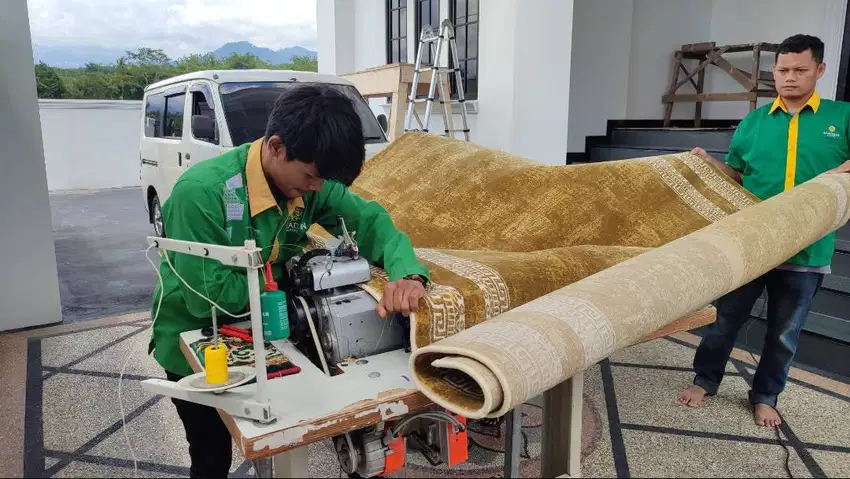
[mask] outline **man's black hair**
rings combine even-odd
[[[824,42],[817,37],[803,34],[797,34],[783,40],[776,53],[775,57],[777,60],[780,54],[795,53],[802,53],[810,49],[817,64],[823,63],[824,54]]]
[[[299,85],[286,90],[277,100],[268,120],[265,135],[265,140],[275,135],[280,137],[285,148],[287,161],[296,160],[306,163],[315,163],[319,175],[322,179],[334,181],[350,186],[360,174],[365,157],[365,145],[362,124],[351,100],[333,86],[327,85]]]

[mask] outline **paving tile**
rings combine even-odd
[[[134,477],[134,471],[132,467],[128,468],[118,467],[105,464],[95,464],[79,461],[75,461],[59,471],[52,477],[61,478],[98,477]],[[148,471],[139,469],[138,473],[138,477],[163,478],[168,478],[172,477],[176,478],[185,476],[167,474],[162,472]]]
[[[146,330],[141,333],[106,349],[76,365],[71,369],[120,373],[122,367],[129,357],[124,374],[149,377],[165,378],[165,373],[152,356],[147,354],[150,337],[150,331]]]
[[[600,421],[600,433],[598,443],[582,461],[582,476],[587,477],[616,477],[616,470],[614,464],[611,438],[609,430],[609,422],[602,378],[599,365],[595,365],[585,371],[584,391],[585,399],[591,401]]]
[[[613,373],[620,413],[621,422],[626,423],[719,433],[768,438],[772,437],[772,432],[755,425],[752,414],[747,403],[747,392],[749,388],[742,377],[730,376],[725,377],[717,395],[708,398],[701,408],[691,408],[678,403],[679,392],[691,384],[691,373],[674,371],[648,370],[613,366]]]
[[[58,374],[45,381],[43,392],[43,415],[44,445],[45,449],[67,452],[72,452],[90,440],[103,430],[121,419],[118,400],[118,380],[114,379]],[[142,389],[136,381],[125,381],[122,394],[125,413],[129,414],[138,407],[154,396]]]
[[[850,427],[848,427],[848,414],[850,414],[850,401],[838,398],[792,383],[788,383],[784,392],[779,398],[778,409],[799,439],[804,442],[818,443],[837,446],[850,447]],[[844,459],[850,462],[850,455]]]
[[[810,450],[810,453],[828,477],[850,477],[850,453]]]
[[[630,430],[624,432],[624,440],[628,456],[630,476],[638,477],[787,477],[785,470],[786,450],[778,444],[759,444],[703,438],[698,438]],[[790,449],[790,469],[795,478],[812,477],[794,450]]]
[[[664,338],[638,344],[617,352],[609,359],[614,362],[636,363],[638,364],[667,366],[690,369],[692,367],[695,349],[675,343]],[[726,371],[733,372],[737,372],[737,369],[731,364],[727,363]]]
[[[190,467],[191,463],[188,452],[188,446],[181,423],[174,407],[170,400],[164,398],[132,421],[127,424],[127,431],[137,460],[175,466]],[[125,458],[132,458],[124,433],[119,429],[86,454],[95,456]],[[241,459],[236,463],[241,465]]]
[[[41,339],[42,357],[42,366],[60,367],[80,358],[121,337],[139,329],[133,326],[117,326],[110,328],[105,328],[88,331],[84,331],[48,338]]]

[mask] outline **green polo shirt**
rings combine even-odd
[[[850,133],[850,104],[820,98],[815,91],[809,100],[799,112],[789,112],[779,97],[773,103],[754,110],[741,121],[732,139],[726,161],[734,169],[742,174],[743,186],[759,198],[765,200],[838,166],[850,159],[850,147],[847,140]],[[815,242],[789,259],[786,265],[791,265],[791,269],[828,271],[834,251],[835,235],[834,231]]]
[[[386,210],[376,202],[365,200],[338,183],[325,180],[323,190],[280,204],[273,195],[261,167],[261,139],[232,150],[218,157],[196,164],[182,174],[162,208],[165,233],[171,239],[241,247],[251,234],[262,251],[262,259],[271,263],[274,279],[281,283],[284,263],[308,245],[307,231],[313,223],[338,236],[337,215],[343,216],[349,231],[355,232],[361,256],[386,270],[391,281],[415,274],[429,278],[428,269],[418,261],[408,237],[396,228]],[[162,302],[153,330],[149,351],[165,370],[185,376],[193,372],[179,348],[179,333],[211,326],[211,304],[185,286],[162,258],[160,262],[162,288],[158,283],[153,296],[152,318],[162,297]],[[246,270],[200,257],[169,252],[169,260],[179,275],[193,288],[233,314],[243,313],[249,306]],[[237,321],[220,312],[216,315],[223,324]]]

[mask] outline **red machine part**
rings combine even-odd
[[[447,423],[442,426],[446,428],[446,436],[448,439],[448,466],[452,467],[468,460],[468,429],[466,428],[467,422],[466,418],[460,416],[449,411],[445,411],[464,425],[464,430],[461,432],[455,432],[453,424]]]
[[[404,436],[400,435],[398,437],[387,445],[387,450],[385,458],[385,466],[382,475],[386,476],[403,468],[405,464],[406,456],[406,448]],[[389,428],[388,424],[384,430],[386,438],[386,433]]]

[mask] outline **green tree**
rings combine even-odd
[[[113,74],[102,72],[96,72],[78,78],[74,81],[72,90],[74,98],[85,99],[118,99],[120,96],[120,89],[115,82],[115,78]]]
[[[235,54],[223,59],[217,59],[212,53],[189,55],[174,61],[161,49],[141,48],[134,51],[127,51],[111,65],[89,63],[80,68],[61,69],[41,63],[35,67],[39,90],[39,96],[43,98],[72,98],[141,100],[145,88],[151,84],[164,79],[179,75],[202,70],[269,69],[304,71],[318,71],[317,60],[307,57],[294,57],[290,63],[275,65],[268,64],[253,54]]]
[[[46,99],[61,99],[66,97],[67,91],[65,84],[55,68],[41,62],[35,66],[35,73],[38,97]]]

